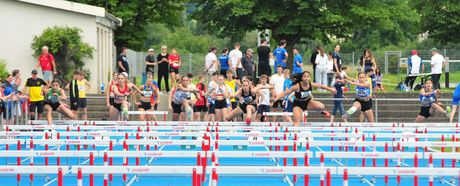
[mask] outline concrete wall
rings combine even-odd
[[[86,64],[86,68],[90,69],[92,74],[92,81],[91,79],[92,88],[90,92],[95,93],[99,89],[99,85],[102,79],[98,70],[109,69],[108,64],[113,62],[113,57],[106,57],[113,54],[109,52],[113,49],[113,36],[112,32],[106,34],[106,39],[101,35],[99,39],[105,43],[100,47],[107,47],[105,57],[103,58],[99,56],[98,51],[102,51],[102,48],[98,48],[98,27],[102,28],[100,34],[104,34],[103,26],[96,23],[96,17],[89,15],[37,5],[15,1],[3,0],[0,3],[0,25],[2,25],[0,31],[1,40],[0,51],[0,58],[7,61],[7,67],[9,71],[16,69],[20,69],[22,74],[22,78],[25,79],[29,77],[31,71],[37,63],[37,59],[32,57],[33,52],[30,46],[34,36],[41,34],[44,29],[57,25],[64,26],[79,27],[82,31],[83,41],[89,44],[96,49],[93,59],[85,59]],[[103,60],[105,61],[105,65],[97,64]]]

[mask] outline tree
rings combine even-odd
[[[326,43],[332,40],[345,39],[352,37],[356,30],[362,29],[371,24],[373,29],[378,30],[391,30],[400,26],[391,19],[396,16],[400,15],[399,11],[406,11],[410,10],[407,0],[403,1],[388,1],[372,0],[364,2],[359,0],[315,1],[289,0],[235,0],[219,1],[195,0],[198,9],[192,14],[192,17],[205,24],[205,28],[222,37],[229,37],[233,40],[241,39],[247,31],[271,29],[271,37],[277,41],[283,39],[287,40],[287,47],[288,51],[292,51],[292,47],[303,39],[318,40],[323,41]],[[292,69],[292,53],[288,62],[288,67]]]
[[[183,0],[165,0],[161,1],[157,0],[133,0],[129,1],[121,0],[72,0],[74,1],[101,7],[105,7],[106,11],[110,12],[115,16],[121,18],[123,22],[121,27],[118,27],[115,31],[115,45],[119,51],[122,47],[127,47],[136,50],[145,50],[144,46],[144,42],[147,38],[147,34],[146,27],[151,23],[166,23],[170,25],[177,25],[180,21],[180,16],[183,10]]]
[[[59,80],[63,83],[67,83],[72,77],[73,70],[79,70],[84,71],[87,79],[89,80],[90,78],[89,70],[84,68],[83,67],[85,63],[83,59],[86,58],[91,58],[94,50],[88,43],[84,43],[80,34],[82,31],[78,28],[75,27],[59,26],[49,28],[45,29],[42,34],[38,36],[34,36],[33,41],[31,44],[31,47],[34,52],[33,56],[36,58],[41,54],[41,48],[44,46],[48,46],[49,52],[53,54],[56,64],[58,74],[54,78]]]
[[[428,32],[428,36],[443,43],[454,42],[460,42],[460,38],[458,36],[460,33],[460,5],[457,0],[445,0],[441,1],[433,0],[414,0],[414,6],[419,12],[421,16],[421,32],[424,33]]]

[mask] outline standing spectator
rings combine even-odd
[[[253,55],[253,50],[249,48],[249,49],[246,50],[246,54],[245,55],[242,59],[242,62],[244,70],[244,76],[250,77],[254,78],[254,73],[255,69]]]
[[[336,92],[333,97],[338,100],[335,100],[333,101],[334,105],[332,112],[332,114],[330,120],[331,123],[334,122],[335,115],[337,114],[337,110],[339,111],[341,116],[344,116],[345,112],[343,105],[343,101],[342,99],[346,97],[343,95],[343,91],[342,87],[344,87],[345,83],[345,82],[340,75],[337,75],[336,80],[334,84],[334,86],[336,90]],[[347,122],[347,120],[343,118],[344,122]]]
[[[320,46],[318,44],[315,49],[313,51],[310,59],[310,63],[311,63],[313,67],[312,66],[313,72],[313,82],[316,82],[316,56],[318,55]]]
[[[219,57],[220,71],[220,75],[224,75],[227,79],[226,75],[227,77],[226,73],[229,69],[230,65],[229,63],[228,48],[223,48],[222,53],[223,54]],[[212,72],[211,76],[213,74]]]
[[[413,86],[413,85],[417,77],[416,75],[424,72],[424,66],[421,57],[418,56],[418,54],[417,50],[412,50],[411,53],[412,57],[411,55],[408,59],[408,62],[409,74],[415,76],[407,76],[405,80],[405,84],[411,88],[412,90]],[[420,70],[421,68],[421,72]]]
[[[181,64],[181,59],[175,48],[172,48],[171,53],[170,55],[169,53],[168,59],[170,67],[170,71],[171,79],[172,86],[175,86],[176,80],[179,80],[180,78],[179,71]]]
[[[276,69],[277,69],[277,73],[271,76],[269,82],[274,88],[274,94],[272,94],[272,98],[274,98],[278,95],[282,93],[284,90],[284,83],[286,79],[284,75],[283,74],[283,67],[279,65]],[[283,102],[285,101],[282,99],[279,100],[273,103],[273,107],[275,113],[276,112],[282,111],[282,110],[284,107]],[[276,116],[274,116],[273,119],[274,123],[276,120]]]
[[[265,75],[271,76],[271,71],[269,62],[270,54],[270,47],[267,46],[268,41],[265,39],[261,39],[261,44],[257,49],[258,57],[259,61],[258,66],[258,76],[260,76],[263,74],[267,74]]]
[[[334,49],[334,53],[333,51],[332,55],[334,62],[333,71],[337,73],[340,73],[341,71],[342,62],[341,57],[339,51],[340,53],[340,45],[337,44]]]
[[[275,57],[276,61],[274,66],[276,67],[281,66],[284,70],[286,67],[286,60],[288,56],[288,54],[285,48],[287,43],[284,39],[280,41],[279,46],[279,47],[274,50],[273,54]],[[275,68],[275,73],[277,73],[277,68]]]
[[[127,55],[128,48],[124,47],[122,47],[121,54],[118,56],[117,61],[118,72],[120,73],[125,72],[129,75],[129,65],[128,60],[126,55]]]
[[[321,46],[319,49],[319,53],[316,57],[315,61],[316,67],[316,83],[320,84],[321,85],[327,86],[327,73],[326,68],[328,60],[328,55],[326,55],[323,48]],[[324,90],[320,89],[318,89],[322,91]]]
[[[16,97],[15,98],[15,93],[13,90],[13,77],[10,73],[9,75],[8,73],[6,81],[1,85],[4,87],[3,95],[4,97],[4,105],[5,114],[3,114],[3,117],[8,123],[13,116],[13,101],[15,101]]]
[[[29,111],[31,115],[31,120],[35,120],[36,113],[38,116],[39,121],[42,118],[43,108],[44,95],[43,94],[43,87],[44,89],[46,85],[47,87],[47,82],[42,79],[37,77],[38,75],[36,74],[38,74],[37,70],[32,70],[32,77],[27,79],[26,83],[26,87],[28,87],[29,96],[30,104]]]
[[[335,81],[335,77],[338,75],[333,71],[334,65],[334,60],[332,56],[332,52],[329,52],[328,55],[328,61],[326,66],[327,78],[327,86],[333,87]]]
[[[430,65],[431,63],[431,78],[433,82],[433,88],[436,89],[440,90],[441,89],[439,81],[442,73],[442,69],[445,63],[445,61],[444,57],[440,54],[438,52],[437,48],[432,48],[431,51],[432,55]]]
[[[231,68],[233,72],[233,74],[235,74],[237,75],[237,79],[240,79],[242,76],[243,71],[243,67],[241,62],[242,58],[242,53],[240,50],[240,43],[236,42],[238,43],[235,43],[234,48],[229,54],[231,64]]]
[[[146,73],[146,74],[150,72],[150,73],[154,74],[155,66],[157,65],[156,60],[156,58],[154,54],[155,53],[154,49],[150,48],[148,51],[148,54],[145,59],[146,67],[145,71]]]
[[[56,74],[57,74],[55,61],[53,55],[49,53],[49,50],[47,46],[43,46],[42,48],[42,52],[38,59],[38,63],[36,66],[36,68],[41,67],[44,79],[46,81],[49,83],[53,80],[53,76]]]
[[[74,71],[74,80],[69,83],[66,87],[66,89],[69,89],[71,93],[70,106],[70,108],[73,114],[77,119],[78,117],[78,110],[81,109],[83,113],[82,116],[83,120],[87,120],[87,106],[86,93],[90,88],[91,86],[89,82],[84,78],[84,74],[78,71]]]
[[[377,63],[376,65],[376,61],[369,49],[365,49],[363,53],[363,55],[360,60],[361,71],[366,72],[367,69],[371,68],[376,69]]]
[[[299,53],[299,49],[296,47],[293,48],[294,61],[293,70],[293,74],[298,74],[300,75],[303,71],[303,61],[302,57]]]
[[[218,70],[217,57],[216,55],[217,49],[216,47],[211,47],[208,54],[206,55],[205,60],[205,71],[210,75],[211,75]]]
[[[161,92],[161,84],[163,78],[164,80],[166,90],[166,92],[169,92],[170,91],[169,82],[169,63],[168,59],[169,55],[167,52],[167,46],[163,45],[162,47],[161,45],[161,53],[157,55],[158,72],[157,76],[158,80],[158,87]]]
[[[21,75],[20,74],[20,70],[19,69],[15,69],[12,71],[13,81],[12,83],[15,84],[15,83],[18,78],[19,80]]]

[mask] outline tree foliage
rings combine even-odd
[[[94,57],[92,56],[94,49],[88,43],[84,43],[80,34],[82,31],[78,28],[74,27],[60,26],[56,26],[45,29],[41,35],[35,36],[31,44],[31,47],[34,52],[33,55],[36,59],[41,53],[41,48],[44,46],[48,46],[50,52],[54,57],[58,74],[54,77],[64,83],[72,78],[72,74],[74,70],[81,70],[86,72],[86,78],[90,80],[90,75],[88,69],[83,68],[85,64],[84,59]]]
[[[9,73],[7,69],[7,64],[6,60],[2,59],[0,59],[0,79],[5,79]]]
[[[312,39],[327,42],[351,38],[361,31],[366,29],[375,30],[389,31],[401,29],[408,24],[409,18],[399,17],[405,11],[410,11],[407,1],[390,1],[370,0],[365,2],[357,0],[317,1],[289,0],[229,0],[223,1],[195,0],[198,9],[193,13],[193,17],[205,25],[205,28],[222,37],[229,37],[233,40],[238,40],[242,38],[247,31],[270,29],[272,38],[278,41],[282,39],[287,40],[288,46],[288,50],[303,39]],[[288,60],[288,65],[292,68],[292,60]],[[399,34],[404,31],[398,31]]]
[[[165,23],[173,25],[178,25],[183,8],[183,0],[133,0],[129,1],[121,0],[72,0],[74,1],[106,8],[106,11],[122,19],[122,26],[117,28],[115,31],[115,46],[119,49],[124,46],[125,46],[134,50],[144,50],[144,42],[147,38],[147,34],[146,27],[151,23]]]
[[[429,37],[438,40],[443,43],[454,42],[460,42],[460,38],[458,37],[460,28],[460,3],[456,0],[414,0],[414,7],[417,9],[421,16],[421,32],[423,33],[428,32]]]

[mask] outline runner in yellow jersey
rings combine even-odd
[[[232,70],[228,70],[227,73],[227,80],[225,80],[225,84],[229,87],[230,87],[230,94],[235,93],[237,90],[239,86],[239,82],[237,80],[233,79],[233,72]],[[228,109],[228,113],[229,113],[234,109],[236,109],[238,105],[237,102],[236,98],[231,98],[228,107],[231,107],[231,109]]]

